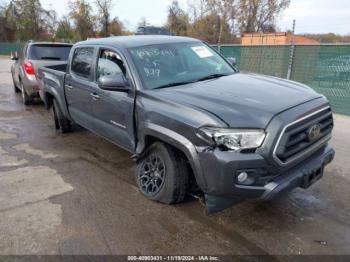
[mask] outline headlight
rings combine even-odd
[[[244,149],[253,149],[257,148],[261,146],[264,140],[266,135],[264,131],[259,129],[235,129],[221,128],[203,127],[198,130],[198,136],[206,141],[211,144],[214,144],[220,147],[230,150],[236,151]]]

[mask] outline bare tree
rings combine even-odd
[[[111,35],[115,36],[124,35],[126,33],[124,27],[123,23],[120,21],[118,17],[115,17],[111,22],[109,26],[109,31]]]
[[[73,30],[68,17],[65,16],[58,21],[58,26],[57,26],[55,38],[58,40],[63,41],[72,41],[73,37]]]
[[[234,19],[237,11],[236,2],[238,0],[207,0],[207,4],[209,9],[212,14],[216,14],[217,16],[217,20],[219,31],[217,43],[219,46],[221,43],[222,36],[225,25],[234,25]]]
[[[169,6],[168,11],[167,27],[169,28],[170,32],[176,35],[187,35],[187,31],[189,23],[189,19],[188,16],[184,10],[180,7],[178,2],[177,0],[173,0],[172,4]]]
[[[99,13],[98,18],[99,20],[102,25],[102,30],[101,32],[103,36],[108,36],[109,34],[109,29],[111,14],[110,14],[112,7],[112,0],[95,0],[95,5],[97,6],[98,12]]]
[[[237,21],[239,25],[241,33],[248,32],[259,32],[265,30],[267,25],[274,26],[275,24],[275,19],[280,12],[289,6],[291,0],[240,0],[239,7],[239,11],[237,14]]]
[[[138,27],[145,27],[149,24],[148,23],[145,17],[142,17],[138,23]]]
[[[70,8],[69,16],[72,21],[73,21],[75,28],[75,40],[85,40],[89,37],[93,37],[95,36],[94,29],[94,22],[95,18],[92,14],[92,8],[88,2],[84,0],[72,0],[69,4],[69,10]]]
[[[208,11],[207,2],[207,0],[193,0],[189,2],[188,3],[188,15],[191,21],[194,22],[198,20],[203,18],[204,14],[205,16]]]
[[[16,37],[18,30],[18,24],[15,22],[19,20],[19,15],[15,7],[11,1],[8,5],[6,5],[0,6],[0,41],[13,41],[17,40]]]

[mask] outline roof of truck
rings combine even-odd
[[[94,39],[89,39],[89,40],[77,43],[77,45],[89,44],[96,45],[121,45],[127,48],[132,47],[151,45],[156,44],[160,44],[182,42],[186,42],[201,41],[193,38],[185,37],[174,36],[158,35],[134,35],[132,36],[121,36],[104,38]]]

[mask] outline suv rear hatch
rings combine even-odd
[[[72,45],[68,44],[33,44],[28,47],[27,55],[27,59],[33,63],[35,73],[37,73],[39,68],[45,66],[63,64],[65,64],[68,59],[69,54],[72,47]]]

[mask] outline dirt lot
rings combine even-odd
[[[198,201],[190,199],[184,204],[168,206],[148,201],[139,194],[133,179],[134,164],[128,153],[89,132],[78,127],[74,127],[74,132],[66,135],[59,135],[54,130],[51,114],[45,110],[41,104],[25,107],[21,103],[21,96],[14,94],[10,72],[11,61],[0,59],[0,254],[221,254],[350,254],[350,160],[350,118],[337,115],[334,136],[332,143],[336,150],[336,159],[326,170],[325,177],[307,191],[298,189],[281,199],[271,203],[264,203],[253,201],[242,203],[219,214],[208,216]]]

